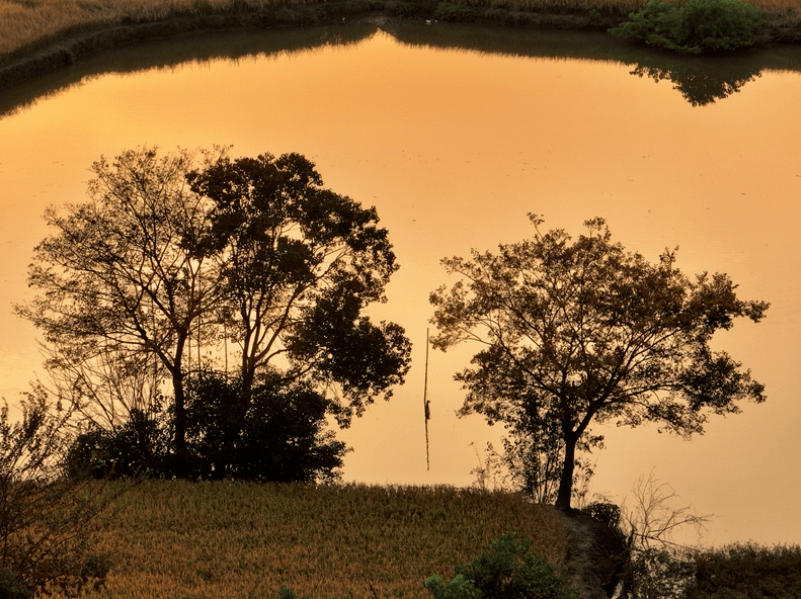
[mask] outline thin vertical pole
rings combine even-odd
[[[201,364],[201,335],[202,315],[199,314],[198,317],[197,343],[197,350],[198,370],[200,370]]]
[[[228,380],[228,359],[227,336],[227,327],[225,323],[223,323],[224,335],[224,345],[225,377],[226,383]]]
[[[427,327],[426,338],[426,358],[425,365],[424,388],[424,393],[423,400],[424,406],[425,428],[426,450],[426,457],[427,471],[430,471],[429,448],[429,442],[428,421],[430,418],[430,405],[427,399],[428,364],[429,356],[429,330]]]

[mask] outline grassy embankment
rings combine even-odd
[[[455,565],[469,563],[505,532],[517,532],[520,538],[533,538],[532,550],[559,568],[565,565],[568,537],[564,519],[553,507],[528,504],[518,495],[439,487],[312,486],[239,483],[193,483],[148,480],[119,496],[112,507],[121,509],[96,535],[92,549],[107,554],[112,562],[106,590],[89,596],[122,599],[221,599],[274,598],[282,584],[291,588],[300,596],[361,599],[431,599],[422,582],[433,573],[451,579]]]
[[[570,28],[609,28],[645,5],[646,0],[448,0],[444,2],[437,0],[0,0],[0,85],[9,85],[36,74],[68,64],[83,55],[120,44],[195,30],[334,22],[341,22],[342,17],[378,13],[393,17],[419,17]],[[753,5],[763,10],[774,39],[781,41],[801,41],[801,5],[798,0],[750,0]],[[24,66],[8,67],[19,58],[26,58]],[[43,50],[45,55],[30,59],[38,52]]]

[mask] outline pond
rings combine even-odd
[[[801,111],[801,59],[796,48],[775,48],[724,59],[685,59],[639,51],[603,35],[430,24],[400,26],[377,22],[330,28],[216,34],[149,43],[105,54],[0,94],[0,178],[2,265],[0,367],[1,394],[12,402],[41,368],[34,329],[11,314],[11,305],[29,297],[24,278],[33,247],[47,232],[40,217],[47,204],[82,201],[92,161],[144,143],[166,150],[233,144],[233,155],[298,152],[314,161],[329,188],[375,207],[390,233],[401,268],[388,288],[389,302],[371,313],[401,323],[414,344],[412,372],[390,403],[376,405],[339,436],[356,450],[346,457],[344,480],[384,484],[472,484],[480,450],[503,432],[485,426],[480,418],[456,419],[462,395],[451,375],[465,365],[475,348],[431,354],[429,376],[431,468],[426,470],[422,399],[429,292],[448,281],[438,259],[488,249],[532,235],[526,212],[543,214],[546,228],[562,227],[577,236],[589,217],[605,217],[615,239],[655,261],[664,248],[680,246],[678,264],[686,273],[727,272],[738,285],[741,298],[771,301],[767,319],[758,325],[743,321],[715,340],[766,385],[767,403],[743,406],[743,414],[710,420],[706,435],[687,442],[646,427],[638,430],[603,428],[607,448],[598,452],[592,490],[621,502],[636,479],[652,470],[700,513],[716,513],[705,541],[801,542],[797,505],[801,484],[796,461],[801,452],[801,345]]]

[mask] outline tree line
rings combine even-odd
[[[344,428],[380,395],[387,399],[409,371],[411,345],[401,325],[374,321],[364,314],[368,304],[386,301],[385,286],[398,267],[387,230],[378,226],[378,212],[327,189],[312,163],[299,154],[232,158],[228,148],[162,155],[154,148],[139,148],[93,164],[87,202],[48,209],[45,218],[55,231],[36,247],[28,282],[38,295],[15,310],[42,331],[54,393],[93,423],[72,449],[78,463],[91,463],[103,443],[125,443],[125,434],[148,441],[138,446],[167,460],[158,468],[176,475],[310,481],[334,475],[346,448],[323,429],[328,414]],[[432,292],[434,347],[445,350],[466,341],[480,347],[467,368],[455,375],[467,394],[458,415],[481,414],[490,424],[501,423],[512,437],[504,447],[520,486],[546,500],[570,509],[576,471],[586,465],[579,456],[603,445],[603,437],[592,432],[593,422],[633,427],[649,421],[679,435],[701,434],[709,414],[737,413],[742,400],[764,401],[764,389],[737,360],[709,346],[714,334],[743,316],[758,323],[769,304],[738,299],[735,284],[724,274],[686,276],[676,267],[677,251],[666,250],[656,264],[614,242],[603,218],[586,221],[587,232],[574,240],[561,228],[541,233],[542,217],[529,215],[535,233],[529,240],[441,261],[455,282]],[[92,464],[104,476],[108,464]],[[152,418],[163,407],[162,421]]]

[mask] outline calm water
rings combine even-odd
[[[464,365],[473,350],[431,355],[429,380],[431,471],[426,471],[422,400],[428,292],[448,281],[437,260],[531,235],[526,212],[544,213],[547,225],[580,234],[584,219],[605,216],[616,240],[654,260],[665,247],[680,246],[679,264],[686,272],[717,271],[730,273],[744,298],[772,301],[767,320],[758,325],[740,322],[718,342],[767,386],[768,403],[744,406],[744,414],[710,422],[706,435],[688,442],[647,429],[606,429],[607,448],[599,453],[592,489],[620,502],[638,477],[654,471],[700,513],[717,513],[705,540],[714,544],[737,540],[801,543],[801,518],[796,514],[801,481],[796,463],[801,453],[801,342],[801,143],[801,64],[796,47],[707,62],[637,53],[604,37],[438,26],[385,30],[368,25],[339,29],[226,35],[153,44],[106,55],[0,96],[0,199],[2,203],[0,288],[0,388],[11,401],[35,375],[40,363],[33,328],[11,315],[11,304],[26,299],[25,273],[33,245],[47,233],[39,216],[48,204],[81,201],[91,161],[140,144],[157,144],[165,150],[233,143],[235,154],[300,152],[315,161],[328,186],[366,204],[375,204],[394,242],[401,267],[389,289],[389,302],[373,311],[376,317],[400,321],[415,344],[413,370],[390,404],[377,405],[340,436],[356,449],[346,458],[345,479],[375,483],[471,484],[478,450],[501,434],[476,417],[460,421],[454,415],[462,396],[450,375]]]

